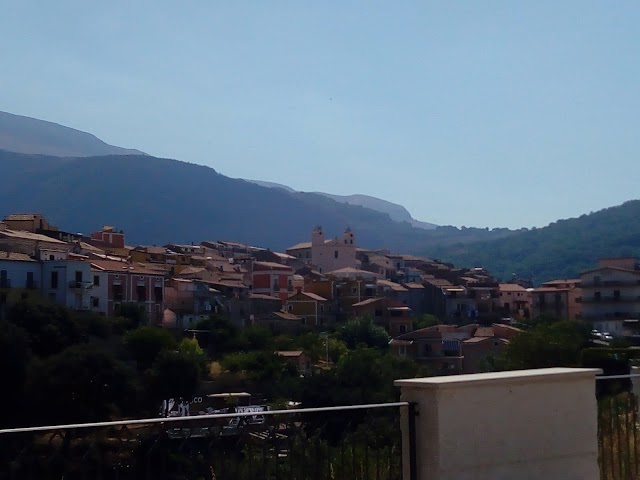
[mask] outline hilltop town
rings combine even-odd
[[[534,288],[530,283],[515,278],[509,283],[499,283],[481,267],[467,269],[423,257],[360,247],[356,233],[349,228],[335,236],[318,226],[310,232],[310,239],[292,239],[292,245],[284,252],[224,240],[203,240],[199,244],[127,245],[125,233],[109,225],[87,236],[60,230],[40,214],[10,214],[0,224],[0,315],[4,315],[8,303],[19,295],[37,294],[45,300],[76,310],[97,312],[106,316],[117,316],[124,307],[136,306],[150,323],[178,333],[190,330],[213,313],[227,317],[236,327],[262,326],[279,335],[331,330],[351,319],[367,317],[389,333],[391,353],[427,364],[433,373],[479,372],[482,361],[491,355],[498,355],[519,331],[517,323],[545,315],[556,318],[592,320],[593,328],[607,336],[633,335],[638,319],[638,302],[622,287],[635,286],[640,275],[635,259],[603,259],[596,269],[584,273],[581,279],[557,279]]]

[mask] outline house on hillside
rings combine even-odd
[[[599,260],[596,268],[581,273],[580,277],[581,293],[581,318],[591,323],[594,328],[602,332],[608,332],[615,336],[623,336],[629,328],[636,325],[640,319],[640,259],[633,257],[622,257],[620,258],[604,258]]]
[[[291,267],[279,263],[269,262],[256,262],[252,263],[252,271],[251,275],[252,281],[252,291],[255,293],[273,296],[285,301],[293,291],[293,271]]]
[[[93,259],[91,263],[93,274],[93,296],[98,298],[97,304],[93,309],[110,316],[117,316],[123,304],[133,304],[144,310],[148,317],[151,324],[162,324],[164,317],[164,304],[165,272],[156,268],[152,264],[132,263],[122,261]]]
[[[512,317],[520,319],[530,317],[531,309],[531,294],[527,289],[518,284],[512,283],[501,283],[499,286],[499,304],[503,317]]]
[[[531,290],[532,314],[534,318],[542,315],[562,319],[568,319],[575,320],[581,317],[582,304],[581,302],[582,292],[580,279],[570,279],[566,280],[555,280],[543,283],[540,287]]]
[[[285,301],[285,310],[290,313],[302,318],[303,323],[309,326],[318,327],[324,327],[335,324],[335,314],[333,310],[333,306],[329,300],[319,295],[309,292],[299,291]]]
[[[510,340],[520,333],[519,329],[506,325],[494,324],[490,327],[483,327],[477,324],[470,324],[459,327],[452,325],[438,325],[413,331],[393,338],[390,342],[391,352],[399,356],[411,358],[428,366],[433,373],[443,375],[466,373],[478,373],[482,371],[489,357],[503,353]]]
[[[85,240],[89,244],[99,248],[109,255],[127,258],[131,249],[125,245],[125,236],[122,230],[118,231],[112,226],[103,226],[101,231],[92,232],[89,238]]]
[[[304,351],[278,351],[277,354],[278,355],[285,358],[289,362],[293,364],[297,369],[300,374],[305,375],[311,373],[312,369],[311,361]]]
[[[352,306],[354,315],[358,317],[366,317],[371,318],[373,322],[379,325],[384,326],[391,336],[400,335],[413,330],[413,320],[410,308],[401,302],[390,298],[382,297],[373,297],[357,303]]]
[[[293,246],[287,249],[286,253],[304,262],[305,264],[315,266],[320,273],[324,273],[348,267],[354,268],[359,266],[360,262],[356,257],[356,252],[357,248],[354,234],[348,227],[341,236],[333,239],[325,239],[323,227],[317,226],[313,231],[311,237],[311,242],[304,242]]]

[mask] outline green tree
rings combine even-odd
[[[144,370],[149,369],[161,351],[176,348],[176,342],[170,333],[161,327],[151,326],[143,326],[129,332],[124,337],[124,344],[129,352],[136,361],[139,369]]]
[[[20,422],[20,407],[24,402],[24,389],[27,372],[27,368],[31,355],[29,349],[29,340],[25,331],[8,322],[0,321],[0,376],[2,380],[3,392],[0,396],[0,426],[5,427],[16,425]],[[18,411],[15,410],[18,405]]]
[[[389,336],[384,328],[373,324],[370,318],[357,318],[349,321],[338,329],[336,337],[345,343],[350,350],[352,350],[361,345],[385,350],[388,348]]]
[[[146,309],[142,306],[135,303],[124,303],[120,305],[120,310],[118,314],[119,317],[125,319],[128,328],[133,329],[143,326],[148,324],[148,315]]]
[[[241,341],[239,329],[234,325],[228,317],[213,313],[210,317],[197,323],[195,329],[207,332],[199,336],[199,337],[208,350],[211,357],[215,358],[219,358],[226,353],[236,350]]]
[[[10,306],[7,313],[7,320],[17,326],[25,330],[28,335],[31,350],[38,356],[49,356],[60,352],[71,345],[88,341],[87,337],[78,324],[69,310],[61,306],[42,302],[37,300],[23,300]]]
[[[521,333],[512,339],[507,347],[504,356],[505,366],[510,369],[525,369],[563,366],[568,367],[579,366],[580,351],[589,345],[589,326],[573,321],[560,321],[553,323],[541,323],[530,329]]]
[[[413,329],[420,329],[429,327],[437,325],[442,322],[434,315],[428,314],[423,314],[415,319],[413,323]]]
[[[185,352],[165,350],[159,353],[148,373],[150,388],[154,401],[158,401],[170,398],[192,398],[199,386],[201,371],[197,361],[193,356]]]
[[[134,407],[136,402],[136,392],[134,378],[126,366],[107,353],[89,345],[72,346],[58,354],[32,364],[29,370],[27,385],[28,396],[32,405],[30,416],[31,421],[38,423],[63,423],[105,421],[126,412]]]
[[[208,357],[198,343],[196,339],[190,338],[183,338],[178,344],[177,351],[192,359],[199,367],[200,370],[203,375],[208,371]]]

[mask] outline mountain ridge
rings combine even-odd
[[[138,150],[109,145],[94,135],[83,131],[61,125],[57,123],[0,111],[0,149],[25,154],[37,154],[61,157],[82,157],[106,155],[147,155]]]
[[[389,215],[391,219],[397,222],[406,222],[414,227],[429,230],[436,228],[437,225],[430,223],[421,221],[414,219],[407,209],[403,206],[377,197],[362,194],[340,195],[316,191],[311,193],[322,195],[335,201],[341,203],[363,206]],[[301,193],[290,187],[279,183],[258,180],[244,179],[250,182],[269,188],[278,188],[286,191],[290,193]]]

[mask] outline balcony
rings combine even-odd
[[[586,297],[581,297],[581,303],[586,304],[591,304],[598,303],[602,304],[619,303],[635,303],[640,302],[640,296],[602,296],[598,297],[594,296],[590,296]]]
[[[90,288],[93,286],[93,282],[86,282],[71,280],[68,285],[69,289],[76,290],[82,290]]]
[[[49,478],[79,479],[83,478],[126,479],[151,478],[159,480],[180,479],[259,479],[323,480],[342,479],[366,480],[403,478],[402,422],[415,422],[415,410],[406,402],[383,404],[275,411],[245,412],[223,408],[224,413],[156,418],[141,420],[40,428],[36,433],[27,433],[29,429],[0,430],[0,459],[0,478],[32,479]],[[189,407],[193,415],[199,404],[192,402]],[[407,411],[401,420],[400,410]]]

